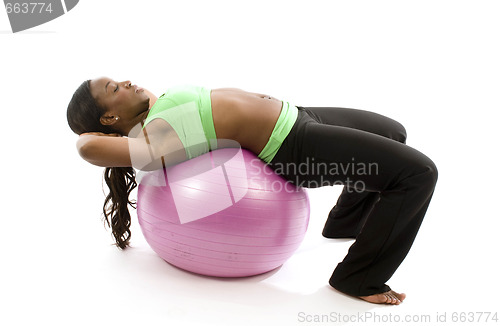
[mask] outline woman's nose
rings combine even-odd
[[[125,87],[130,87],[131,86],[131,82],[128,80],[123,82]]]

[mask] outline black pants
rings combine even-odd
[[[431,199],[437,180],[437,167],[427,156],[405,144],[407,132],[400,123],[376,113],[352,109],[319,107],[309,108],[299,107],[299,117],[269,166],[291,182],[299,186],[313,188],[322,186],[342,184],[344,188],[336,204],[330,212],[322,234],[328,238],[351,237],[356,239],[345,258],[337,266],[330,279],[330,285],[342,292],[356,296],[364,296],[385,292],[391,289],[386,284],[406,256],[415,238]]]

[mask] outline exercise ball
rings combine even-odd
[[[198,274],[221,277],[241,277],[255,275],[270,271],[282,265],[294,252],[302,242],[308,225],[310,209],[308,196],[305,189],[297,187],[277,174],[252,152],[242,148],[221,148],[167,168],[143,174],[138,186],[137,213],[140,226],[145,239],[154,251],[167,262],[182,269]]]

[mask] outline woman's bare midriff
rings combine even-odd
[[[237,89],[228,89],[212,89],[211,96],[212,113],[217,139],[230,139],[238,142],[240,146],[249,150],[258,155],[267,143],[280,114],[282,106],[282,101],[263,94],[252,93]]]

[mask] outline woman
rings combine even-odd
[[[263,94],[250,93],[237,89],[207,89],[199,87],[176,87],[158,98],[148,91],[126,81],[118,82],[108,78],[98,78],[83,83],[76,91],[68,107],[67,116],[71,129],[80,136],[76,144],[80,155],[90,163],[105,167],[105,179],[110,189],[103,208],[106,220],[120,248],[126,248],[130,238],[129,194],[136,185],[134,167],[145,170],[159,168],[185,160],[223,146],[223,139],[233,140],[257,155],[278,173],[295,184],[310,188],[344,183],[344,189],[328,216],[323,233],[326,238],[356,238],[342,262],[338,264],[329,282],[337,290],[373,303],[399,304],[406,298],[405,294],[392,291],[385,283],[391,277],[410,249],[431,199],[437,180],[436,165],[426,156],[405,144],[406,132],[402,124],[378,114],[352,109],[319,107],[311,108],[297,107]],[[329,167],[318,173],[319,166]]]

